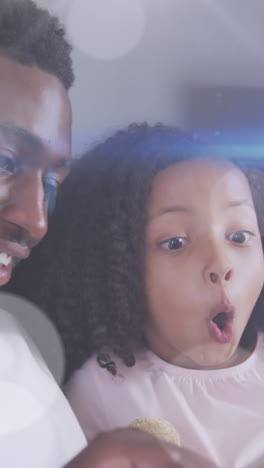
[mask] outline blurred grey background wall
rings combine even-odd
[[[209,129],[219,134],[224,126],[243,128],[250,126],[262,127],[264,103],[264,0],[38,0],[37,3],[48,8],[59,16],[65,25],[74,48],[74,58],[76,81],[71,93],[74,119],[73,134],[74,152],[78,154],[102,137],[134,121],[162,122],[181,126]]]

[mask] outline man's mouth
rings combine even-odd
[[[223,344],[231,341],[233,337],[234,333],[233,320],[234,322],[234,307],[230,305],[223,304],[213,309],[210,315],[208,323],[208,327],[211,337],[216,341]]]
[[[11,256],[6,253],[2,252],[1,254],[0,252],[0,268],[5,267],[7,267],[12,261],[12,256]]]
[[[6,284],[10,280],[12,273],[14,267],[18,264],[20,260],[25,259],[29,256],[30,250],[27,246],[23,246],[19,244],[2,239],[0,239],[0,287]]]
[[[4,252],[0,252],[0,286],[2,286],[6,284],[10,279],[12,274],[13,266],[13,257]]]

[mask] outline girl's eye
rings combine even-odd
[[[231,241],[239,244],[243,244],[247,243],[250,238],[251,237],[255,235],[252,232],[248,231],[239,231],[230,235],[229,238]]]
[[[172,237],[174,238],[167,239],[167,240],[160,243],[161,246],[167,249],[172,250],[178,250],[185,246],[187,242],[187,239],[183,237]]]
[[[0,175],[4,175],[8,176],[13,175],[16,171],[16,162],[12,157],[1,154],[0,155]]]

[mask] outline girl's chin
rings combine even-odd
[[[189,367],[194,369],[209,370],[213,370],[222,369],[226,368],[233,367],[242,363],[249,358],[253,351],[254,351],[254,347],[251,347],[251,349],[245,349],[241,347],[237,345],[232,347],[227,350],[218,350],[218,352],[214,352],[213,350],[209,350],[201,352],[199,356],[192,356]]]
[[[238,353],[238,343],[218,344],[215,343],[211,344],[200,346],[190,352],[185,352],[172,359],[170,362],[177,366],[182,367],[193,369],[209,370],[218,369],[234,366],[241,362],[241,356],[239,351]]]

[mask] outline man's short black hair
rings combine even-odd
[[[58,77],[67,90],[72,86],[74,79],[71,56],[71,47],[65,37],[65,32],[57,17],[53,16],[46,10],[39,7],[31,0],[0,0],[0,54],[5,55],[12,58],[20,63],[31,66],[36,66]]]

